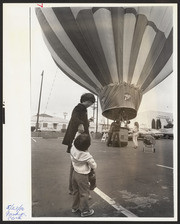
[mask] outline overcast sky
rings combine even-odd
[[[73,81],[64,74],[55,64],[42,38],[41,29],[35,14],[34,9],[32,9],[31,12],[31,114],[33,115],[37,114],[41,79],[41,74],[44,69],[43,89],[42,93],[40,113],[46,113],[54,116],[63,117],[63,113],[66,112],[68,113],[67,118],[69,120],[73,107],[79,103],[80,96],[84,93],[88,91]],[[169,76],[157,86],[144,95],[138,112],[151,110],[169,112],[173,112],[174,108],[173,108],[175,97],[174,89],[174,77],[173,73]],[[92,116],[93,112],[91,108],[89,108],[89,117]],[[99,106],[99,114],[101,114],[101,108]]]

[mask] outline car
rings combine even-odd
[[[138,139],[144,139],[145,136],[151,134],[150,129],[146,128],[139,128],[139,134]],[[128,140],[132,140],[133,136],[133,129],[131,129],[133,128],[129,129],[128,134]]]
[[[168,129],[164,128],[160,130],[163,135],[163,138],[168,139],[173,139],[174,137],[173,132],[173,128],[166,128]]]
[[[151,134],[151,130],[147,128],[139,128],[139,134],[138,138],[141,139],[142,139],[146,136],[150,134]]]
[[[157,139],[163,138],[163,134],[160,130],[154,129],[150,129],[150,131],[149,131],[154,138]]]

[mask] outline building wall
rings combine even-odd
[[[142,112],[138,113],[136,118],[131,120],[131,128],[136,120],[138,122],[140,127],[143,128],[152,128],[152,120],[154,119],[156,123],[158,119],[160,120],[162,128],[169,123],[166,121],[169,120],[173,122],[173,115],[174,114],[165,112],[157,111],[144,111],[146,112]]]
[[[135,121],[137,121],[139,124],[141,128],[152,128],[152,122],[153,118],[156,122],[158,118],[159,120],[160,118],[162,128],[165,126],[163,125],[167,125],[167,120],[169,120],[173,121],[173,114],[171,113],[162,112],[158,111],[144,111],[146,112],[142,112],[138,113],[136,118],[131,120],[131,122],[129,126],[131,129],[133,126]],[[52,118],[40,118],[39,120],[39,124],[40,130],[44,130],[44,131],[48,130],[55,131],[61,131],[61,129],[66,129],[68,125],[69,120],[64,120],[60,118],[50,117]],[[110,120],[108,124],[103,123],[99,123],[98,126],[98,132],[108,132],[111,121],[110,123]],[[96,123],[94,122],[90,122],[89,132],[96,132]],[[31,120],[31,126],[36,126],[36,121],[37,117],[35,115]],[[43,123],[47,123],[47,127],[43,127]],[[54,124],[57,123],[57,127],[55,129],[53,125]]]
[[[66,129],[68,124],[68,120],[65,120],[58,118],[53,117],[49,118],[50,117],[46,118],[46,117],[44,118],[40,117],[39,120],[39,129],[43,131],[61,131],[61,129]],[[31,127],[35,127],[36,125],[36,121],[37,117],[35,115],[33,118],[32,116],[31,123]]]

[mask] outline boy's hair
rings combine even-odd
[[[86,93],[82,95],[80,101],[82,103],[86,101],[89,101],[93,103],[95,102],[95,98],[93,94],[89,93]]]
[[[81,133],[83,134],[78,135],[74,141],[74,145],[78,150],[82,151],[86,151],[89,147],[91,143],[91,140],[89,135],[87,134]]]

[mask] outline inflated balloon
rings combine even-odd
[[[135,118],[137,113],[143,94],[151,89],[158,84],[172,72],[173,33],[172,22],[172,6],[158,6],[150,7],[127,8],[118,7],[82,8],[72,7],[36,8],[36,14],[41,26],[44,40],[57,66],[68,76],[77,83],[99,96],[103,114],[106,117],[113,120],[121,118],[126,120]]]

